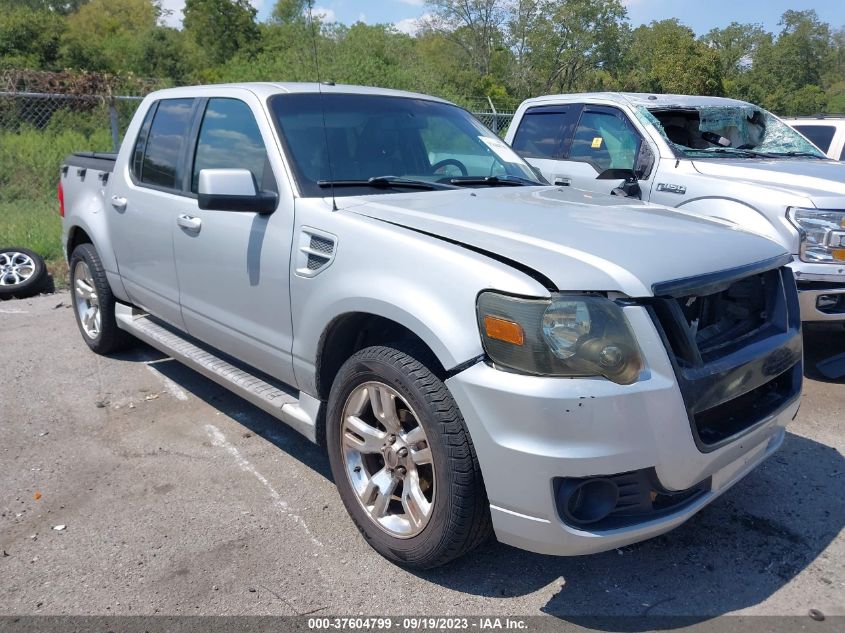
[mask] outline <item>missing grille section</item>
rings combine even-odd
[[[716,444],[753,426],[786,405],[799,392],[802,368],[800,362],[770,381],[744,394],[719,405],[694,414],[694,423],[699,439],[706,445]]]
[[[700,353],[705,361],[734,346],[745,338],[757,332],[767,324],[771,307],[769,288],[777,284],[778,279],[769,272],[740,280],[721,292],[702,297],[692,296],[676,299]]]

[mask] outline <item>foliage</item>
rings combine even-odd
[[[845,32],[821,21],[814,11],[785,11],[777,33],[768,33],[761,25],[732,23],[699,36],[675,18],[631,28],[623,0],[425,0],[426,19],[413,37],[397,31],[393,25],[311,23],[308,0],[276,0],[267,22],[258,22],[251,0],[186,0],[181,29],[166,25],[160,0],[5,0],[0,19],[0,69],[74,70],[125,77],[156,77],[158,86],[229,80],[312,80],[320,79],[431,92],[466,104],[489,98],[506,108],[526,97],[544,93],[602,90],[720,94],[751,100],[784,115],[845,108]]]

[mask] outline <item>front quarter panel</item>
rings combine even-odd
[[[440,239],[346,211],[334,211],[323,199],[297,199],[297,216],[291,267],[291,296],[294,339],[293,350],[294,366],[299,389],[316,396],[316,360],[323,332],[334,319],[345,314],[359,312],[380,316],[401,324],[421,338],[447,370],[481,355],[483,351],[477,325],[475,305],[478,292],[487,289],[497,289],[519,295],[541,297],[549,295],[548,290],[529,276],[493,259]],[[316,275],[308,276],[297,272],[303,265],[299,236],[311,228],[337,237],[333,261]]]

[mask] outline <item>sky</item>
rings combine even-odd
[[[702,34],[715,27],[723,27],[734,21],[742,23],[761,23],[767,30],[777,33],[779,29],[778,24],[781,14],[787,10],[815,9],[822,20],[828,22],[835,28],[845,26],[845,12],[842,0],[820,0],[810,1],[788,0],[679,0],[622,0],[627,7],[631,23],[635,26],[657,20],[675,17],[690,27],[698,34]],[[392,23],[405,32],[413,32],[416,20],[427,12],[425,0],[315,0],[315,13],[321,15],[327,21],[337,20],[349,24],[359,21],[370,23]],[[178,25],[184,0],[163,0],[162,5],[173,12],[167,23]],[[259,9],[259,19],[267,18],[275,0],[250,0]]]

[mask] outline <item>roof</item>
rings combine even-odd
[[[376,87],[310,82],[246,82],[240,83],[216,84],[163,89],[152,93],[157,99],[166,96],[173,97],[204,96],[220,89],[247,89],[262,99],[276,94],[289,93],[362,94],[388,96],[423,99],[445,103],[449,102],[439,98],[424,94]]]
[[[558,102],[589,101],[598,100],[615,103],[622,105],[637,105],[649,108],[674,107],[722,107],[731,106],[736,107],[754,105],[740,100],[721,97],[669,94],[641,93],[599,92],[592,93],[581,93],[543,96],[528,100],[533,104],[546,103],[552,104]]]

